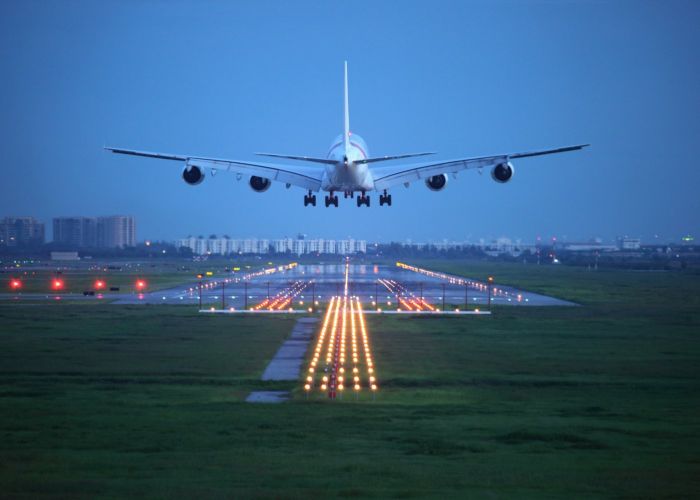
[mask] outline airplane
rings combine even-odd
[[[104,148],[114,153],[184,162],[183,179],[187,184],[198,185],[203,181],[207,170],[213,175],[219,170],[235,173],[239,180],[244,176],[250,176],[249,185],[255,192],[266,192],[274,181],[284,183],[286,187],[297,186],[305,189],[304,206],[316,206],[317,199],[315,193],[321,191],[329,193],[325,196],[325,206],[339,207],[338,193],[343,193],[345,198],[356,198],[357,206],[370,206],[369,192],[375,191],[379,193],[379,205],[392,206],[392,196],[387,190],[402,184],[408,187],[411,182],[422,180],[431,191],[441,191],[446,187],[449,173],[455,176],[461,170],[491,168],[491,176],[497,183],[505,183],[511,180],[515,170],[511,160],[579,150],[590,145],[585,144],[535,151],[409,164],[377,165],[379,163],[431,155],[435,152],[410,153],[387,156],[371,157],[365,141],[358,135],[350,132],[348,85],[348,66],[345,60],[344,71],[344,122],[343,133],[334,140],[325,158],[305,156],[265,153],[255,155],[305,162],[311,165],[276,164],[237,160],[209,158],[193,155],[168,154],[109,147]]]

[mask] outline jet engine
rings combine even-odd
[[[252,189],[257,192],[263,192],[269,189],[271,182],[269,179],[261,177],[255,176],[251,176],[249,183]]]
[[[432,176],[426,179],[425,182],[426,186],[432,191],[439,191],[445,188],[447,184],[448,179],[447,175],[443,174]]]
[[[509,181],[512,177],[514,172],[514,167],[510,162],[497,164],[491,171],[491,176],[493,180],[499,183],[505,183]]]
[[[197,185],[204,181],[205,175],[201,168],[195,166],[186,167],[183,171],[182,177],[185,182],[190,185]]]

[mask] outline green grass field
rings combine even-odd
[[[596,272],[560,267],[421,262],[423,266],[480,278],[493,273],[497,281],[574,300],[583,307],[531,308],[497,308],[493,317],[450,317],[370,316],[369,325],[380,388],[376,401],[307,401],[298,384],[260,382],[259,376],[297,319],[289,317],[197,316],[193,309],[173,306],[0,305],[0,486],[3,497],[160,497],[281,498],[311,497],[642,498],[691,498],[700,490],[700,277],[690,272],[656,273]],[[293,401],[279,405],[252,405],[242,401],[251,390],[294,389]]]

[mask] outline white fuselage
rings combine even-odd
[[[338,136],[328,151],[327,158],[337,162],[332,165],[327,165],[322,181],[321,188],[324,191],[349,192],[362,192],[374,190],[374,183],[368,164],[354,163],[358,160],[363,160],[369,157],[366,143],[359,135],[352,134],[346,146],[342,135]]]

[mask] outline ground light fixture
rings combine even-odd
[[[22,284],[21,280],[14,278],[12,279],[11,279],[9,284],[11,289],[14,290],[19,290],[22,288]]]
[[[58,291],[59,290],[63,290],[65,285],[63,279],[59,278],[54,278],[51,283],[51,286],[52,290]]]
[[[145,280],[141,279],[137,279],[135,283],[135,286],[138,291],[142,291],[146,288],[147,284]]]

